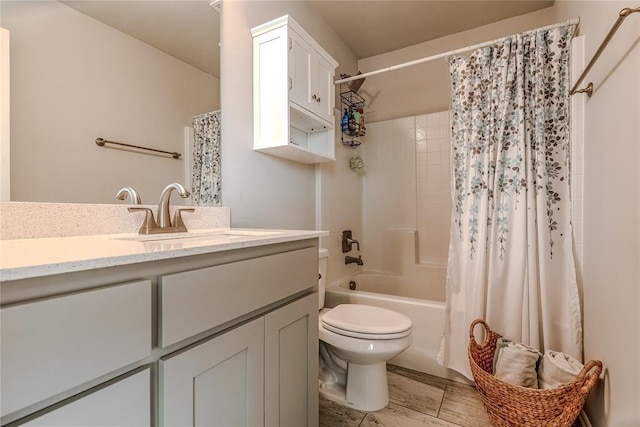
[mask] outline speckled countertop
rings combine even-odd
[[[0,281],[10,281],[101,268],[118,266],[195,255],[308,239],[328,235],[325,231],[283,230],[218,229],[203,229],[182,233],[149,236],[145,238],[159,240],[136,241],[142,237],[134,233],[122,234],[5,240],[0,240]]]

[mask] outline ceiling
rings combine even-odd
[[[438,1],[432,0],[411,1],[395,0],[316,0],[307,2],[335,31],[357,58],[364,58],[395,50],[537,10],[552,6],[554,0],[513,0],[509,1],[461,0]],[[58,0],[79,11],[127,34],[209,74],[219,78],[219,12],[209,5],[211,0],[172,0],[158,1],[138,0],[124,1],[102,0]]]
[[[544,8],[552,6],[554,1],[533,0],[491,1],[476,0],[468,1],[457,0],[441,1],[429,0],[415,1],[355,1],[309,1],[310,5],[324,18],[355,55],[359,59],[366,58],[424,42]]]
[[[220,52],[219,48],[220,18],[218,11],[209,5],[212,0],[133,0],[129,1],[109,0],[58,0],[61,2],[89,16],[129,35],[209,74],[219,78]]]

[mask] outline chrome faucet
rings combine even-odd
[[[356,263],[357,265],[362,266],[363,264],[363,262],[361,256],[358,256],[358,258],[353,257],[349,256],[345,256],[345,265],[352,263]]]
[[[161,194],[158,206],[157,214],[157,218],[158,226],[161,228],[171,227],[170,210],[170,200],[171,194],[175,189],[182,198],[187,198],[190,194],[181,184],[177,183],[171,183],[164,188]]]
[[[180,232],[186,232],[188,231],[180,213],[185,212],[194,212],[194,208],[189,208],[177,209],[174,216],[173,221],[171,221],[170,214],[170,200],[171,194],[175,189],[182,198],[189,197],[190,193],[179,183],[172,183],[165,187],[162,192],[160,198],[157,211],[157,217],[158,221],[154,218],[153,211],[148,208],[130,207],[127,209],[131,212],[142,211],[146,213],[144,221],[139,231],[139,234],[150,234]]]
[[[141,199],[139,195],[136,190],[132,187],[124,187],[119,190],[116,195],[115,198],[119,200],[125,200],[128,195],[131,204],[138,205],[142,204]]]

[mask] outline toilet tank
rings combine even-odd
[[[329,253],[328,250],[320,247],[319,252],[319,282],[318,286],[319,298],[319,310],[324,307],[327,273],[328,257]]]

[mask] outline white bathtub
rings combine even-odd
[[[401,286],[395,279],[384,275],[369,273],[361,273],[350,279],[356,282],[356,290],[349,290],[349,281],[341,282],[326,288],[325,307],[334,307],[339,304],[354,303],[384,307],[404,314],[411,318],[413,323],[413,342],[411,346],[398,356],[389,362],[393,364],[444,378],[448,378],[460,381],[464,381],[460,375],[439,365],[436,359],[444,326],[445,312],[445,302],[430,300],[429,288],[425,286],[421,288]],[[441,292],[435,292],[435,298],[440,298]],[[409,294],[412,296],[397,296],[401,293]]]

